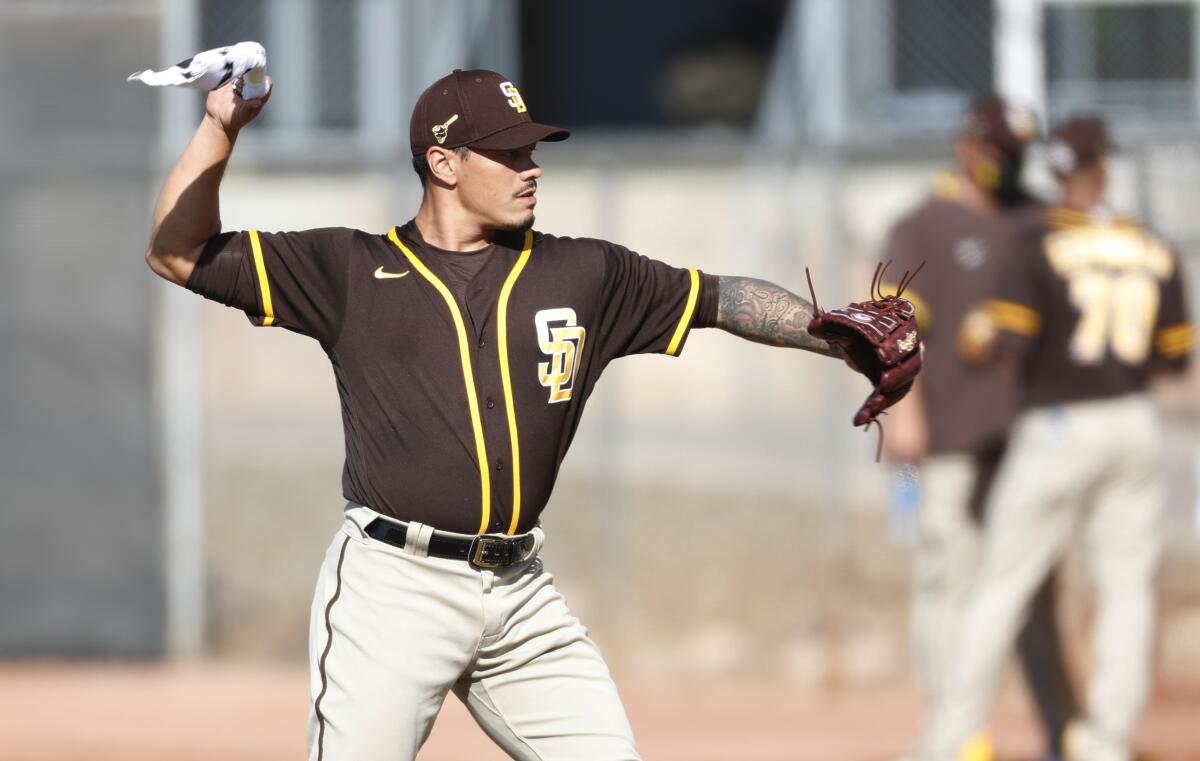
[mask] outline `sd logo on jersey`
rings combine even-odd
[[[538,364],[539,382],[550,390],[549,403],[571,400],[575,375],[583,348],[586,332],[584,327],[577,325],[575,311],[569,307],[539,310],[534,318],[540,350],[550,356],[550,361]]]

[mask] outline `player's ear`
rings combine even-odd
[[[447,187],[455,187],[458,181],[457,172],[458,164],[457,157],[452,149],[446,149],[439,146],[430,146],[426,152],[426,157],[429,168],[431,179]]]

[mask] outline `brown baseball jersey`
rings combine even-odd
[[[1037,205],[1031,201],[993,215],[981,215],[960,202],[960,179],[949,175],[939,177],[933,194],[893,226],[886,242],[884,260],[892,260],[887,277],[897,279],[905,270],[913,271],[924,261],[924,269],[903,295],[915,304],[925,349],[921,378],[932,454],[975,453],[988,450],[1003,442],[1016,411],[1016,393],[1004,376],[988,366],[966,362],[961,355],[958,338],[963,321],[978,302],[991,292],[992,281],[1002,261],[1012,255],[1020,237],[1014,234],[1022,220],[1035,213]]]
[[[557,471],[576,430],[587,399],[605,366],[615,358],[638,353],[680,354],[691,329],[715,324],[718,278],[655,261],[603,240],[558,237],[534,232],[505,233],[483,251],[464,254],[441,251],[426,244],[412,221],[383,235],[341,228],[267,234],[253,231],[217,235],[209,242],[186,286],[195,293],[244,311],[256,325],[281,326],[318,339],[332,363],[341,403],[346,450],[342,489],[346,498],[396,518],[461,533],[513,533],[531,530],[549,499]]]
[[[999,333],[999,345],[1021,353],[1022,384],[1027,405],[1040,406],[1119,396],[1144,390],[1153,369],[1182,370],[1190,359],[1195,332],[1188,316],[1179,259],[1166,242],[1131,219],[1117,217],[1102,209],[1089,214],[1065,208],[1050,208],[1029,231],[1031,243],[1008,262],[985,309]]]

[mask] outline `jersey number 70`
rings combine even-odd
[[[1134,365],[1144,362],[1148,355],[1159,304],[1159,289],[1155,276],[1144,270],[1109,271],[1089,268],[1072,272],[1069,277],[1070,298],[1081,314],[1070,344],[1070,352],[1073,360],[1082,365],[1097,365],[1104,361],[1107,349],[1122,363]]]

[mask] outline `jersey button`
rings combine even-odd
[[[488,409],[492,409],[496,406],[493,398],[489,397],[486,400],[486,406]]]
[[[480,348],[484,348],[486,344],[485,338],[481,337],[480,336],[478,343],[478,347]]]
[[[504,464],[503,459],[497,458],[495,462],[495,469],[498,471],[502,471],[504,468]]]

